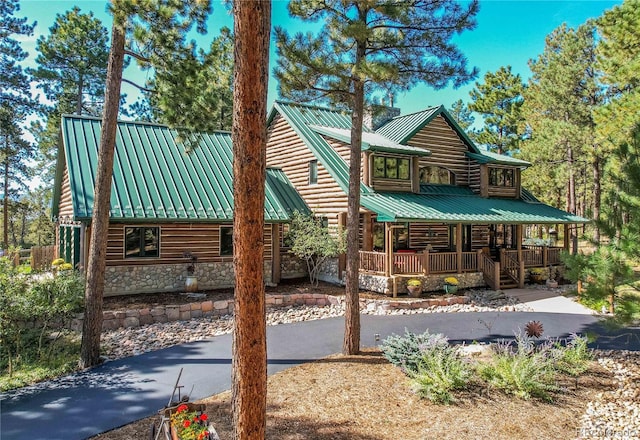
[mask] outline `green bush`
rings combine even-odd
[[[555,363],[554,367],[559,371],[570,375],[576,377],[588,370],[590,361],[593,359],[592,351],[587,346],[588,342],[587,338],[573,334],[564,346],[557,341],[553,347]]]
[[[405,336],[392,335],[385,339],[381,347],[382,352],[386,359],[392,364],[402,369],[405,374],[410,375],[418,372],[418,367],[424,353],[438,347],[448,346],[448,340],[441,334],[430,334],[428,330],[421,334],[416,334],[405,331]]]
[[[451,391],[465,388],[471,376],[471,370],[469,365],[458,353],[455,347],[448,346],[434,345],[432,348],[423,352],[418,365],[418,372],[411,374],[411,382],[414,390],[420,397],[425,398],[435,403],[449,404],[454,400]]]
[[[49,274],[27,275],[19,272],[7,258],[0,258],[0,372],[11,377],[20,365],[31,365],[44,362],[56,356],[55,350],[61,350],[58,343],[65,334],[64,327],[76,312],[81,311],[84,288],[84,282],[80,275],[73,270],[55,275]]]
[[[549,344],[536,348],[533,341],[523,336],[517,335],[516,339],[517,345],[514,349],[512,342],[494,345],[494,352],[490,362],[479,367],[481,376],[492,386],[505,392],[524,399],[535,397],[547,400],[551,400],[549,392],[558,389],[555,385],[555,376],[554,361]]]

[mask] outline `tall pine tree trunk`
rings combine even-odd
[[[234,230],[233,237],[235,280],[235,315],[233,339],[233,402],[234,436],[235,440],[264,439],[266,428],[266,388],[267,374],[266,351],[266,329],[263,252],[266,144],[267,94],[271,4],[269,0],[233,1],[234,27],[234,114],[232,127],[234,187]]]
[[[3,202],[3,243],[4,249],[8,249],[9,245],[8,238],[8,231],[9,227],[8,218],[8,199],[9,191],[8,187],[9,181],[9,160],[8,156],[9,146],[9,140],[8,135],[5,140],[6,142],[6,149],[5,149],[7,157],[5,158],[4,163],[3,177],[4,179],[3,183],[4,187]]]
[[[76,114],[81,115],[82,113],[83,83],[83,77],[84,76],[80,75],[78,86],[78,91],[76,99]]]
[[[106,261],[106,250],[108,234],[111,185],[113,170],[114,154],[124,55],[124,48],[125,38],[123,29],[114,24],[112,31],[112,41],[108,64],[105,97],[105,105],[102,119],[101,138],[99,147],[89,252],[87,268],[87,276],[85,296],[85,308],[81,346],[81,357],[80,364],[81,368],[87,368],[99,364],[100,348],[100,337],[102,326],[102,308],[104,288],[104,276]]]
[[[359,279],[359,221],[361,170],[361,151],[364,104],[364,83],[359,76],[359,68],[365,57],[365,43],[358,43],[355,63],[356,69],[352,80],[353,92],[353,99],[349,177],[349,188],[346,227],[347,227],[346,246],[345,319],[345,329],[343,345],[343,354],[353,355],[359,353],[360,343]]]
[[[575,161],[573,155],[573,149],[570,142],[567,142],[567,157],[569,172],[567,201],[568,207],[567,211],[573,214],[576,214],[576,194],[575,171]],[[572,245],[572,253],[577,254],[577,244],[576,227],[575,225],[570,228],[571,234],[570,238]]]
[[[600,219],[601,201],[601,165],[599,157],[595,156],[593,162],[592,166],[593,172],[593,190],[594,194],[593,207],[593,218],[595,221],[595,228],[593,238],[596,244],[600,242],[600,230],[599,223]]]

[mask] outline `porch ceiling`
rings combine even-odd
[[[541,203],[532,203],[521,200],[496,198],[485,198],[475,195],[463,195],[457,194],[443,195],[390,192],[386,193],[362,194],[361,199],[361,205],[377,214],[378,221],[386,222],[407,221],[417,221],[439,223],[464,223],[525,224],[565,224],[586,223],[590,220],[566,212]]]

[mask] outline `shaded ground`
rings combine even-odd
[[[386,361],[377,350],[368,350],[364,356],[333,356],[286,370],[269,377],[268,392],[267,438],[290,440],[315,439],[353,440],[396,439],[414,440],[433,439],[527,439],[576,438],[579,420],[587,404],[597,393],[615,388],[615,383],[611,375],[594,363],[590,372],[581,378],[576,389],[574,379],[566,378],[559,383],[563,390],[554,395],[555,402],[525,401],[508,397],[497,391],[490,391],[479,385],[474,385],[467,391],[458,395],[458,402],[450,406],[435,405],[420,399],[410,391],[406,376]],[[226,392],[203,400],[207,405],[207,412],[222,439],[232,438],[230,393]],[[150,425],[160,417],[145,419],[95,437],[102,440],[122,440],[148,437]]]

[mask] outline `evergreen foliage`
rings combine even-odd
[[[476,134],[471,127],[475,121],[475,118],[472,113],[468,106],[460,99],[455,101],[452,105],[448,110],[451,115],[457,123],[466,133],[473,140]]]
[[[600,195],[600,172],[604,158],[600,145],[594,141],[595,123],[592,116],[595,109],[602,101],[594,70],[595,58],[595,31],[592,23],[588,23],[576,29],[572,29],[563,24],[547,37],[544,52],[529,64],[533,73],[525,94],[524,112],[531,138],[522,145],[521,156],[535,165],[523,175],[523,181],[546,201],[561,206],[569,212],[587,215],[587,205],[594,207],[593,214],[599,215]]]
[[[31,96],[29,85],[29,79],[19,63],[27,57],[27,53],[22,49],[16,37],[32,35],[35,24],[27,24],[27,18],[18,18],[13,15],[20,10],[18,0],[1,0],[0,5],[0,160],[3,207],[3,234],[1,246],[7,249],[9,242],[8,236],[10,204],[15,202],[21,192],[26,186],[26,181],[30,178],[32,171],[28,165],[28,161],[34,157],[35,151],[34,147],[31,143],[24,139],[23,124],[27,116],[33,112],[36,105]]]
[[[511,66],[502,66],[495,73],[489,72],[484,76],[484,83],[475,83],[475,87],[470,93],[472,101],[469,105],[469,109],[482,115],[484,122],[484,127],[476,134],[475,139],[478,143],[483,144],[500,154],[518,151],[522,137],[521,129],[523,120],[521,109],[523,102],[524,85],[519,74],[514,75],[511,70]]]
[[[396,335],[392,335],[384,340],[381,349],[384,356],[390,363],[399,368],[406,374],[410,376],[414,374],[418,373],[420,363],[425,352],[441,350],[448,346],[448,339],[441,334],[431,334],[428,330],[421,334],[410,333],[407,329],[404,336]]]
[[[454,36],[475,26],[474,17],[478,10],[478,2],[473,0],[464,6],[452,0],[434,2],[426,0],[412,0],[400,2],[392,0],[292,0],[289,4],[289,11],[292,16],[308,21],[324,20],[324,24],[317,34],[300,32],[291,37],[283,27],[276,27],[275,36],[278,59],[274,74],[279,83],[279,93],[283,97],[301,102],[323,100],[351,110],[352,121],[350,145],[349,182],[347,216],[346,288],[344,354],[355,354],[359,352],[360,331],[358,298],[359,258],[358,230],[360,202],[361,147],[365,99],[378,90],[386,94],[409,89],[421,81],[435,88],[442,88],[451,83],[457,87],[476,76],[477,69],[469,70],[464,56],[452,42]]]

